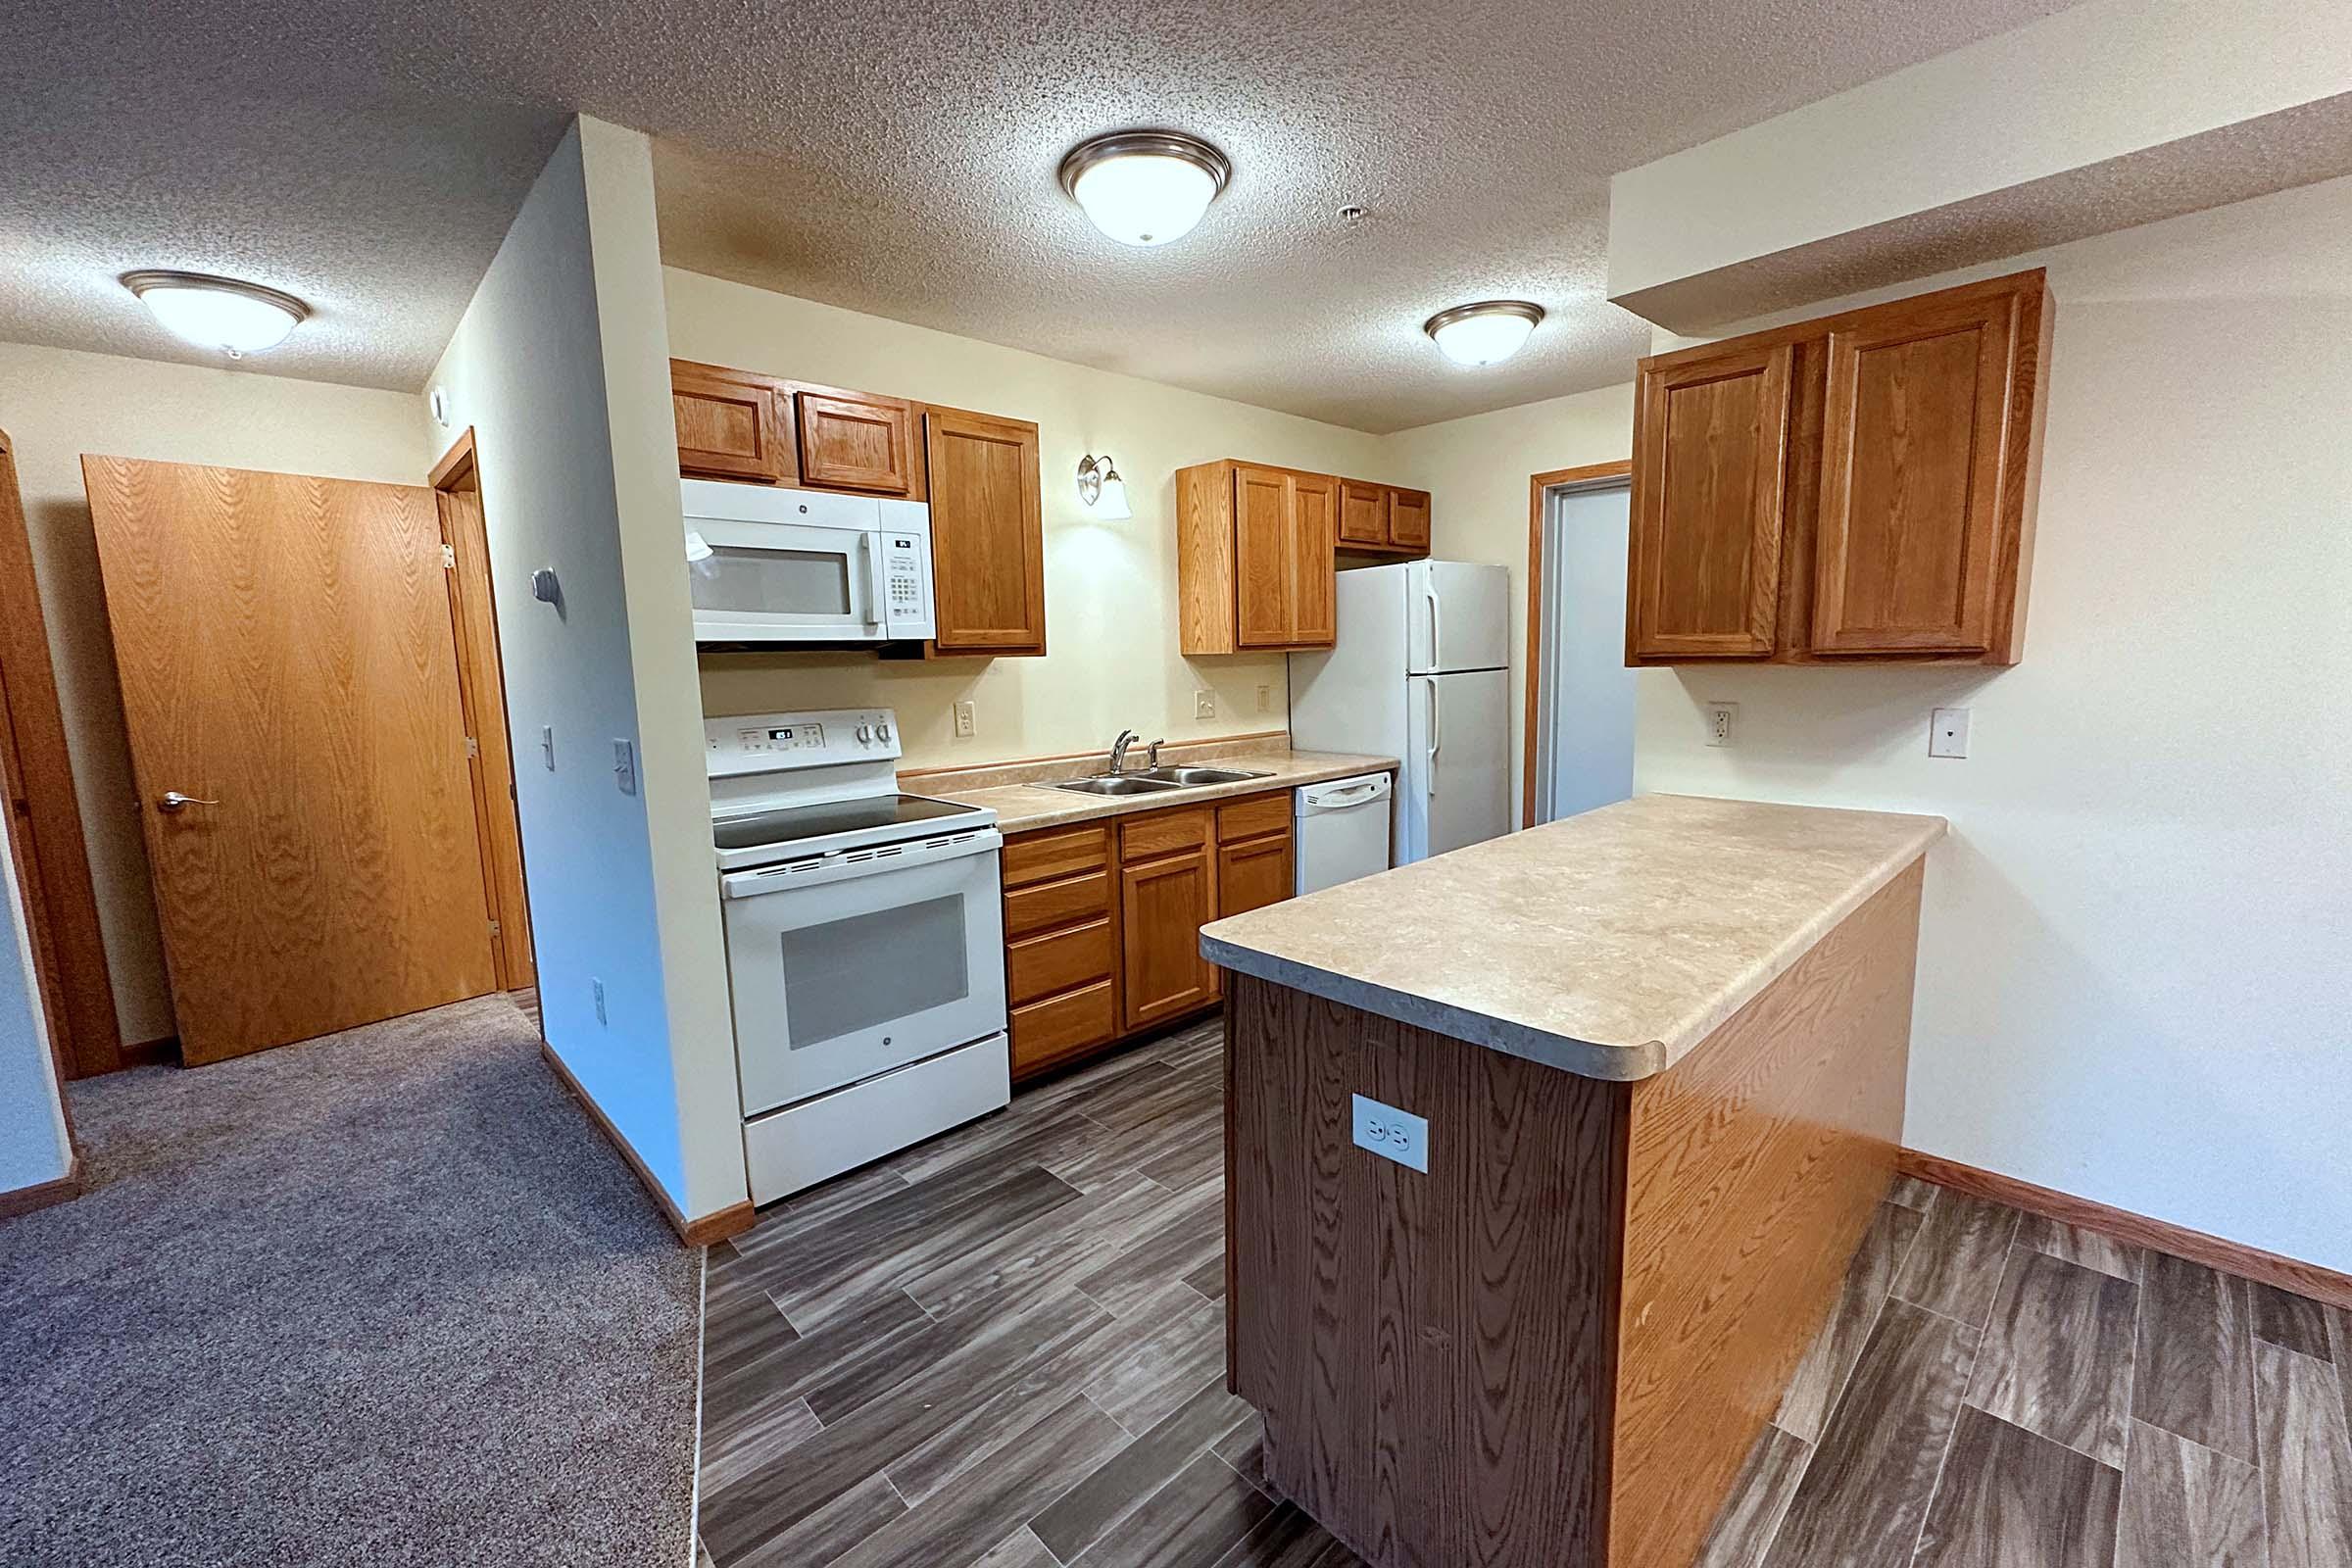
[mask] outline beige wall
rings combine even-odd
[[[1925,1151],[2342,1270],[2352,1268],[2352,1062],[2343,991],[2352,945],[2352,753],[2334,716],[2352,688],[2352,451],[2340,428],[2352,399],[2352,180],[2340,180],[2022,257],[1969,275],[2046,264],[2057,304],[2037,541],[2024,662],[2003,672],[1875,667],[1737,667],[1641,676],[1638,788],[1936,812],[1952,821],[1927,882],[1906,1142]],[[1973,708],[1972,756],[1959,761],[1926,757],[1929,710],[1940,704]],[[1695,705],[1710,699],[1740,704],[1737,744],[1705,748]]]
[[[0,424],[16,441],[23,489],[112,975],[118,1018],[125,1041],[144,1042],[174,1033],[89,514],[77,460],[84,454],[300,472],[363,480],[421,483],[438,452],[420,431],[412,395],[23,345],[0,344]]]
[[[1535,473],[1627,459],[1631,449],[1633,391],[1630,383],[1403,431],[1386,438],[1390,462],[1400,466],[1406,481],[1433,492],[1433,553],[1442,559],[1500,564],[1511,570],[1512,820],[1519,820],[1523,783],[1527,555],[1531,475]]]
[[[1122,726],[1176,740],[1286,727],[1286,662],[1280,655],[1184,659],[1178,655],[1173,471],[1186,465],[1231,456],[1373,479],[1402,479],[1397,462],[1375,436],[671,269],[665,272],[671,352],[685,358],[1034,420],[1041,426],[1049,656],[894,663],[867,654],[726,656],[704,661],[703,697],[710,713],[883,704],[900,712],[907,767],[1102,749]],[[1083,454],[1110,452],[1128,485],[1133,520],[1101,522],[1077,499],[1073,475]],[[953,735],[953,705],[966,699],[976,704],[977,735],[960,741]],[[1195,719],[1195,691],[1215,693],[1216,716]]]

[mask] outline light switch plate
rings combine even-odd
[[[1196,692],[1196,718],[1200,719],[1214,718],[1216,711],[1216,701],[1214,691],[1199,688]]]
[[[1427,1173],[1429,1153],[1429,1125],[1427,1120],[1359,1094],[1352,1096],[1352,1141],[1356,1146],[1414,1170]]]
[[[1929,755],[1934,758],[1964,759],[1968,756],[1971,712],[1968,708],[1937,708],[1932,713]]]

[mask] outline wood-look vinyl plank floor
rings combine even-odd
[[[1263,1482],[1261,1423],[1225,1391],[1221,1026],[1212,1020],[1022,1092],[1009,1109],[764,1210],[755,1230],[710,1251],[698,1568],[1359,1568],[1360,1560]],[[1726,1502],[1697,1568],[2352,1568],[2352,1313],[1922,1182],[1901,1181],[1876,1216],[1838,1304]]]

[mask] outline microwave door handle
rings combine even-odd
[[[884,554],[879,534],[867,532],[860,535],[865,556],[867,600],[863,620],[868,627],[884,625],[887,595]]]

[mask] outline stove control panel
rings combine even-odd
[[[845,710],[713,717],[706,720],[706,758],[709,776],[790,771],[861,762],[888,761],[902,755],[895,714],[891,710]]]

